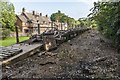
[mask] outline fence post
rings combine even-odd
[[[38,34],[40,34],[40,24],[38,22]]]
[[[15,22],[15,26],[16,36],[16,43],[19,43],[19,39],[18,30],[17,24]]]

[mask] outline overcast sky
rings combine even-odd
[[[13,5],[14,3],[15,9],[16,14],[19,14],[21,12],[23,7],[25,7],[27,11],[30,11],[34,10],[40,13],[44,13],[42,14],[44,15],[48,14],[49,16],[53,13],[57,12],[59,9],[62,13],[63,12],[67,15],[76,19],[84,17],[88,17],[86,16],[91,12],[89,11],[93,6],[93,2],[97,2],[99,0],[18,0],[20,1],[16,0],[10,0],[11,3],[12,1]]]

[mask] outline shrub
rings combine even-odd
[[[3,39],[10,37],[10,30],[8,29],[1,29],[1,39],[5,40]]]

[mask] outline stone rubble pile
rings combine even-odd
[[[2,61],[11,57],[12,56],[13,56],[23,51],[21,50],[23,49],[18,48],[8,47],[0,47],[0,61]]]

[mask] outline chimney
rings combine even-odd
[[[35,11],[33,11],[33,15],[35,15]]]
[[[48,17],[48,15],[45,16]]]
[[[40,13],[40,16],[42,16],[42,13]]]
[[[25,12],[25,8],[23,7],[22,9],[22,13],[24,13]]]

